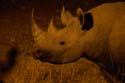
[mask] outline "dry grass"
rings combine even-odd
[[[24,57],[26,56],[20,56],[17,58],[17,62],[14,68],[4,77],[5,83],[107,83],[103,76],[102,76],[98,66],[91,62],[87,60],[83,59],[80,60],[74,63],[59,65],[55,65],[47,63],[43,63],[37,60],[35,60],[31,57],[30,56]]]

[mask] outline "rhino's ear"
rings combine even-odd
[[[34,12],[34,9],[32,9],[32,20],[31,18],[32,22],[32,27],[31,25],[32,29],[32,34],[35,40],[40,39],[42,39],[44,37],[45,33],[46,32],[41,29],[40,28],[36,23],[34,19],[34,14],[33,16]]]
[[[81,8],[77,8],[76,13],[78,16],[84,15],[83,14],[83,10]]]
[[[83,19],[84,21],[83,16],[83,12],[81,8],[78,8],[76,11],[76,13],[81,24],[82,26],[83,23]]]
[[[51,33],[56,33],[57,31],[56,27],[55,27],[53,22],[53,18],[51,18],[50,23],[48,27],[48,31],[46,32]]]
[[[83,16],[84,14],[82,9],[80,8],[78,8],[76,12],[76,16],[77,15],[79,20],[81,24],[82,26],[83,24],[84,19]]]
[[[82,27],[82,30],[90,30],[93,26],[93,17],[91,13],[85,13],[83,17],[82,18],[84,19]]]

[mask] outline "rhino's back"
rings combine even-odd
[[[125,2],[116,2],[114,3],[105,3],[96,7],[89,10],[88,13],[89,11],[92,15],[94,20],[94,25],[105,26],[110,26],[110,24],[112,24],[115,20],[118,21],[117,19],[122,16],[123,19],[123,15],[125,19]],[[119,20],[121,20],[120,18]]]

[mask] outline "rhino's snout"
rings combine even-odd
[[[44,56],[40,56],[39,59],[40,61],[45,62],[49,61],[50,57],[51,56],[45,55]]]
[[[45,62],[49,61],[50,58],[51,60],[51,56],[50,52],[41,50],[37,50],[33,55],[35,59],[39,59],[40,61]]]

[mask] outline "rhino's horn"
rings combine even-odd
[[[50,23],[48,27],[48,33],[56,33],[57,29],[54,25],[53,20],[53,18],[51,18]]]
[[[70,21],[73,17],[73,16],[67,9],[66,11],[64,6],[62,7],[61,18],[62,24],[67,25],[68,25],[69,19]]]
[[[61,13],[61,18],[62,24],[66,25],[67,21],[66,12],[65,11],[65,7],[63,5]]]
[[[32,34],[34,38],[35,41],[37,41],[41,39],[45,36],[45,31],[44,31],[41,29],[40,28],[36,23],[34,19],[34,9],[32,9],[32,20],[31,18],[32,22]]]
[[[72,19],[73,17],[73,16],[67,9],[66,13],[67,19]]]

